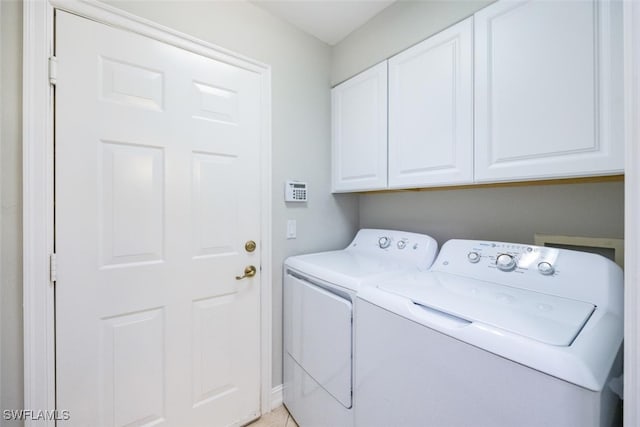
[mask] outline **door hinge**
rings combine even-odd
[[[57,280],[57,255],[54,253],[50,255],[50,281],[54,284]]]
[[[55,85],[56,85],[57,81],[57,59],[55,56],[51,56],[50,58],[49,56],[49,78],[50,84]]]

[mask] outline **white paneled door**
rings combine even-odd
[[[57,11],[56,40],[58,71],[56,91],[55,210],[58,274],[56,286],[56,386],[58,408],[69,410],[71,418],[65,425],[88,426],[218,426],[243,423],[257,416],[260,410],[260,309],[259,305],[260,247],[249,253],[244,242],[260,238],[259,186],[260,76],[255,73],[122,30]],[[251,264],[257,268],[256,276],[236,279]]]

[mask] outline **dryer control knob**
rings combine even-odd
[[[497,268],[503,271],[512,271],[516,266],[516,260],[511,255],[507,254],[500,254],[496,259],[496,264]]]
[[[538,265],[538,270],[541,274],[546,275],[550,275],[554,274],[555,270],[553,266],[548,262],[540,262]]]
[[[378,244],[380,248],[385,249],[389,247],[391,243],[391,239],[388,237],[380,237],[378,241]]]
[[[473,263],[477,263],[479,262],[481,258],[479,254],[476,252],[472,251],[467,254],[467,258],[469,262]]]
[[[401,240],[397,242],[397,245],[398,249],[404,249],[406,247],[407,243],[405,240]]]

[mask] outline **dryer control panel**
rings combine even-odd
[[[361,253],[365,254],[389,261],[393,260],[408,265],[414,265],[420,270],[425,270],[430,267],[436,257],[437,249],[437,242],[430,236],[423,234],[394,230],[374,229],[361,229],[357,234],[347,249],[355,253]]]
[[[593,303],[594,305],[611,303],[612,295],[619,295],[610,291],[614,288],[622,286],[622,270],[612,261],[597,254],[562,249],[515,243],[453,239],[445,243],[430,271],[443,272],[480,280]]]

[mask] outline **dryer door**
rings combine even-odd
[[[347,408],[351,408],[352,316],[352,302],[305,280],[287,274],[284,281],[285,303],[285,349],[294,360],[323,388]]]

